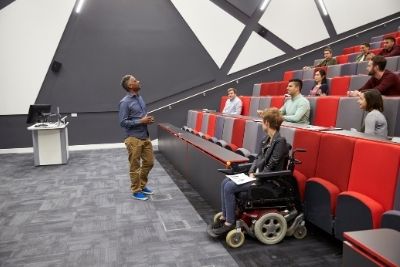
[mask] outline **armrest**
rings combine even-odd
[[[285,170],[281,171],[272,172],[264,173],[259,173],[255,174],[255,178],[259,179],[260,180],[266,180],[281,176],[285,176],[292,175],[292,172],[289,170]]]
[[[252,163],[241,163],[243,164],[238,164],[232,165],[232,168],[235,173],[247,173],[250,169],[252,165]]]

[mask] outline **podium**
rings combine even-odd
[[[26,128],[33,133],[32,134],[34,157],[34,165],[37,166],[43,165],[66,164],[68,161],[69,156],[68,145],[68,131],[67,127],[68,123],[64,124],[62,123],[48,123],[44,126],[43,124],[38,123]]]

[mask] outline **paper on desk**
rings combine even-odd
[[[238,185],[240,185],[249,182],[254,181],[257,179],[255,178],[249,177],[249,176],[243,173],[239,173],[241,174],[227,175],[226,176]]]

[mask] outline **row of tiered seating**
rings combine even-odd
[[[336,127],[348,130],[352,128],[359,130],[361,129],[364,113],[359,107],[358,98],[352,97],[327,96],[325,97],[306,97],[310,102],[311,108],[310,123],[313,125],[327,127]],[[256,96],[242,96],[240,97],[243,103],[242,115],[254,117],[258,117],[257,110],[262,110],[271,107],[275,107],[280,108],[284,103],[285,98],[282,94],[278,96],[264,96],[260,97]],[[384,114],[388,123],[388,132],[389,136],[400,136],[400,121],[397,119],[400,118],[400,97],[383,97],[384,105]],[[345,77],[340,77],[337,83],[344,84],[352,82]],[[227,98],[226,96],[221,98],[220,107],[221,113]]]
[[[400,209],[400,184],[398,176],[398,170],[400,159],[400,145],[391,143],[367,140],[360,138],[352,137],[330,132],[323,132],[307,129],[298,128],[286,124],[281,127],[281,133],[294,148],[305,148],[308,152],[297,156],[303,163],[297,166],[294,174],[298,183],[301,197],[304,202],[307,220],[329,233],[334,233],[337,238],[342,239],[343,231],[378,228],[381,224],[393,227],[400,222],[399,214],[392,209]],[[206,134],[215,138],[214,142],[233,151],[242,152],[243,148],[254,154],[258,153],[259,143],[265,135],[260,124],[249,117],[237,116],[229,116],[222,114],[189,110],[187,125],[194,128],[194,132],[206,139]],[[374,189],[380,188],[379,193]],[[221,139],[225,142],[216,141]]]

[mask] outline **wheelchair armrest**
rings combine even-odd
[[[243,163],[241,164],[234,164],[233,163],[232,168],[235,173],[247,173],[250,169],[252,165],[252,163]]]
[[[217,169],[217,171],[218,171],[225,174],[230,175],[234,174],[234,170],[232,169]]]
[[[274,178],[279,176],[283,176],[292,175],[292,172],[289,170],[284,170],[282,171],[271,172],[265,173],[259,173],[255,174],[255,178],[259,179],[260,180],[266,180]]]

